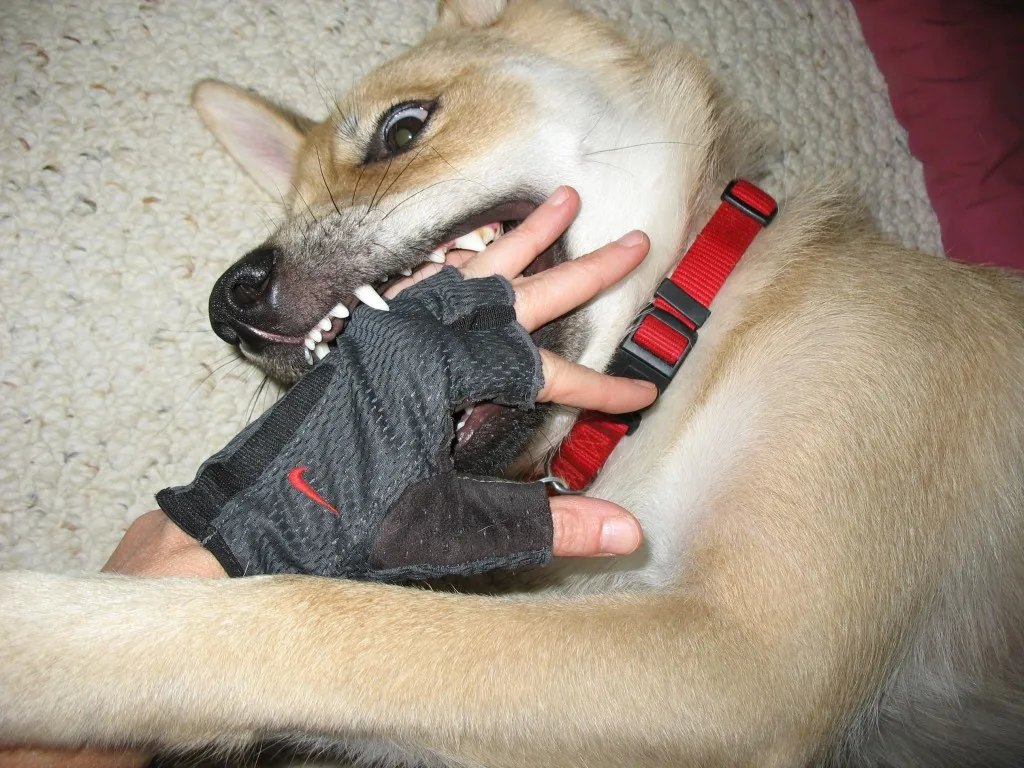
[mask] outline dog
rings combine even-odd
[[[564,562],[500,582],[504,595],[476,595],[300,577],[264,577],[223,581],[0,573],[0,740],[56,744],[145,744],[162,748],[237,747],[270,735],[335,743],[366,764],[522,766],[1017,766],[1024,758],[1024,283],[1015,275],[907,250],[883,239],[844,185],[825,178],[789,195],[723,286],[681,372],[612,456],[588,491],[631,509],[644,525],[646,546],[628,558]],[[637,313],[713,213],[728,179],[757,176],[766,150],[756,126],[733,107],[695,54],[631,41],[606,24],[552,0],[443,0],[436,27],[419,44],[359,82],[324,122],[315,123],[239,89],[210,81],[196,87],[195,105],[220,142],[266,190],[285,199],[288,216],[276,234],[225,273],[210,296],[215,331],[278,380],[292,381],[329,348],[355,301],[373,302],[394,278],[457,247],[513,227],[558,184],[572,184],[584,202],[577,220],[534,270],[577,257],[636,227],[649,233],[652,253],[630,277],[569,317],[544,329],[539,343],[593,368],[604,369]],[[456,457],[464,470],[529,475],[542,466],[571,427],[576,414],[555,407],[532,414],[481,406],[460,432]],[[642,145],[624,165],[603,150]]]

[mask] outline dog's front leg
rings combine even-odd
[[[815,708],[810,702],[790,708],[776,706],[792,675],[809,671],[754,645],[754,634],[674,594],[534,601],[470,597],[375,585],[297,577],[256,578],[217,582],[101,576],[80,578],[0,573],[0,739],[56,744],[155,744],[190,746],[213,742],[239,743],[262,734],[296,732],[396,742],[476,765],[714,765],[728,757],[728,764],[788,762],[804,748],[790,737],[808,725],[800,715]]]

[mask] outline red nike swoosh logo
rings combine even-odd
[[[339,515],[338,511],[312,488],[305,480],[303,476],[309,467],[295,467],[288,475],[289,482],[300,492],[318,504],[324,507],[337,517]]]

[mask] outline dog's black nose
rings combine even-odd
[[[214,331],[220,338],[230,344],[238,344],[241,339],[255,346],[262,346],[262,339],[255,337],[248,329],[266,317],[271,309],[270,300],[276,251],[270,247],[260,247],[250,252],[228,269],[218,280],[211,293],[209,307],[210,320]]]

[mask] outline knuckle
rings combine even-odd
[[[602,258],[610,252],[605,249],[600,249],[584,259],[578,259],[574,263],[578,264],[581,279],[585,280],[592,286],[603,288],[612,283],[616,278],[608,273],[607,259]]]
[[[537,244],[540,239],[540,233],[535,228],[528,226],[525,222],[504,236],[499,242],[505,242],[507,247],[511,247],[517,250],[521,249],[526,250],[529,255],[535,255],[538,246]]]
[[[560,504],[554,521],[555,541],[557,549],[564,554],[585,554],[593,550],[591,539],[594,538],[587,524],[586,517],[574,503],[568,501]]]
[[[533,228],[529,220],[525,220],[513,229],[503,234],[497,242],[506,244],[513,243],[519,243],[530,240],[530,234]]]

